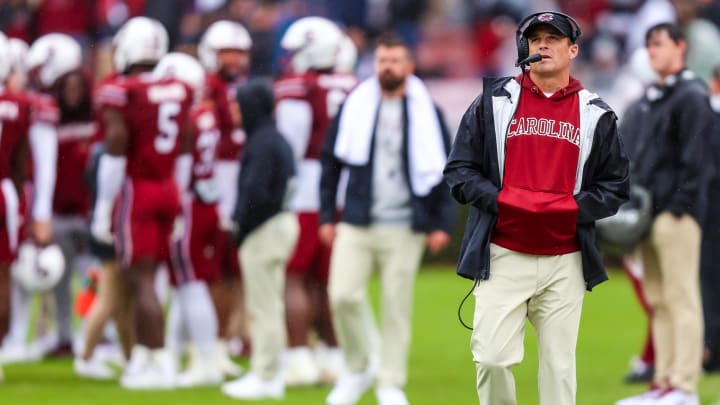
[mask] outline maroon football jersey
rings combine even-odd
[[[89,121],[77,121],[60,124],[57,128],[58,140],[58,150],[57,173],[53,207],[55,213],[66,215],[85,214],[90,206],[89,193],[83,177],[89,158],[91,144],[97,138],[98,126],[97,121],[91,120]]]
[[[245,141],[245,134],[241,128],[236,128],[233,122],[231,110],[231,103],[234,102],[239,84],[226,82],[216,74],[206,76],[206,89],[215,106],[215,110],[221,135],[217,150],[218,159],[223,160],[236,160],[241,156]]]
[[[35,123],[45,123],[56,126],[59,116],[59,111],[55,102],[51,97],[37,93],[31,92],[15,94],[0,92],[0,120],[3,124],[0,128],[0,179],[10,177],[11,159],[16,152],[19,144],[28,140],[28,134],[30,126]],[[32,160],[27,160],[26,165],[26,174],[32,178]]]
[[[0,179],[11,178],[12,172],[11,162],[13,157],[17,155],[20,146],[27,141],[30,123],[31,107],[29,100],[21,95],[4,93],[0,93],[0,121],[2,124],[0,131]]]
[[[157,80],[146,74],[129,77],[121,77],[100,87],[96,96],[96,102],[100,108],[114,107],[118,109],[124,116],[128,131],[129,139],[127,153],[127,174],[130,178],[153,180],[166,180],[173,177],[175,161],[181,149],[179,139],[188,117],[193,96],[191,89],[183,83],[173,78]]]
[[[293,99],[305,101],[312,107],[312,121],[311,134],[305,150],[305,159],[318,159],[320,154],[328,126],[337,113],[338,109],[348,94],[358,82],[352,74],[307,72],[302,74],[290,74],[283,77],[275,83],[275,95],[277,102],[287,99]],[[293,134],[287,134],[289,138]]]

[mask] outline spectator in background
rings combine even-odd
[[[145,0],[144,16],[157,20],[164,26],[168,33],[169,41],[169,45],[168,49],[171,50],[175,47],[179,38],[180,30],[180,25],[183,14],[186,10],[184,0]]]
[[[91,0],[77,0],[73,1],[61,0],[44,0],[39,3],[35,12],[36,13],[37,35],[41,36],[50,33],[63,33],[72,37],[85,46],[89,45],[95,29],[94,8],[96,2]]]
[[[349,96],[328,131],[321,157],[322,173],[320,183],[320,240],[333,247],[328,288],[334,325],[348,371],[340,378],[327,398],[328,405],[353,405],[375,381],[379,405],[408,405],[404,390],[407,379],[407,359],[410,341],[413,286],[425,247],[435,254],[448,244],[456,210],[446,187],[442,181],[442,168],[445,164],[449,138],[443,119],[422,82],[413,75],[413,62],[409,48],[401,41],[392,38],[380,40],[375,52],[375,75],[360,84]],[[376,262],[379,266],[382,293],[380,363],[375,362],[372,331],[367,326],[367,286]],[[345,208],[336,226],[338,184],[342,169],[348,169],[348,186],[345,195]]]
[[[713,113],[709,107],[707,90],[703,82],[684,66],[688,46],[680,28],[673,24],[661,23],[650,28],[646,34],[646,44],[651,66],[660,79],[646,91],[641,115],[635,120],[637,126],[627,130],[637,134],[628,139],[627,148],[633,167],[634,182],[650,191],[653,199],[653,221],[649,234],[640,245],[644,264],[643,287],[652,310],[652,322],[656,359],[653,385],[648,392],[619,401],[615,405],[654,404],[699,405],[697,390],[700,377],[703,347],[703,323],[698,275],[700,267],[701,228],[707,211],[706,197],[711,163],[708,159],[708,135],[712,127]]]
[[[342,24],[348,27],[355,27],[365,29],[367,28],[368,0],[343,1],[329,0],[325,0],[329,18]]]
[[[687,67],[699,77],[707,82],[710,80],[712,70],[720,61],[720,53],[712,51],[720,41],[720,32],[717,26],[708,20],[698,16],[697,12],[698,0],[674,0],[673,4],[675,8],[677,17],[677,24],[682,29],[688,45],[686,60]]]
[[[710,81],[710,106],[715,113],[713,130],[709,134],[710,138],[709,143],[713,159],[715,174],[709,186],[708,195],[708,214],[703,229],[700,276],[705,327],[705,349],[703,359],[703,366],[706,372],[720,372],[720,248],[720,195],[720,65],[716,65],[712,73]]]
[[[429,9],[430,4],[430,0],[389,0],[388,6],[390,11],[391,27],[395,33],[413,50],[421,38],[420,25],[421,19]]]
[[[659,23],[676,21],[676,15],[675,10],[670,0],[645,0],[637,11],[629,26],[625,47],[626,55],[631,55],[637,48],[645,46],[645,34],[649,28]]]

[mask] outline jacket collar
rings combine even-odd
[[[678,83],[689,80],[692,80],[696,78],[694,73],[686,68],[682,68],[679,72],[666,77],[664,84],[656,83],[651,84],[646,90],[645,95],[646,99],[650,102],[655,102],[660,100],[672,93]]]

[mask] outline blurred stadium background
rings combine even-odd
[[[222,18],[243,22],[253,37],[252,75],[273,76],[281,71],[285,57],[277,45],[287,25],[305,15],[323,15],[335,20],[349,33],[361,52],[356,72],[362,78],[372,73],[372,40],[384,32],[393,31],[411,44],[415,53],[418,75],[426,79],[436,101],[443,107],[453,133],[466,106],[479,93],[481,76],[514,74],[516,24],[526,14],[540,10],[559,10],[572,15],[580,22],[584,33],[579,60],[574,64],[573,74],[592,90],[603,96],[621,117],[626,105],[640,95],[645,77],[631,63],[634,51],[641,47],[646,28],[660,21],[675,21],[685,29],[689,42],[688,66],[707,80],[714,65],[720,61],[720,1],[698,0],[306,0],[0,0],[0,31],[29,42],[48,32],[68,33],[83,43],[87,65],[97,80],[110,73],[110,40],[119,26],[129,18],[141,14],[161,20],[171,34],[171,47],[194,54],[198,40],[208,25]],[[468,347],[469,333],[457,322],[456,309],[470,284],[454,276],[453,267],[464,216],[459,217],[454,247],[423,270],[417,285],[414,338],[408,396],[414,404],[475,404],[474,371]],[[639,349],[646,325],[627,281],[619,272],[587,297],[578,353],[579,404],[603,405],[641,390],[620,383],[629,360]],[[158,404],[231,403],[216,389],[148,393],[124,392],[114,383],[92,383],[74,377],[70,360],[50,360],[40,363],[6,366],[7,381],[0,385],[0,404]],[[520,404],[537,403],[535,354],[532,333],[528,333],[528,360],[516,370]],[[286,404],[322,404],[328,388],[287,391]],[[720,376],[705,376],[701,386],[702,404],[720,404]],[[471,304],[467,304],[464,317],[471,318]],[[374,403],[369,394],[361,404]]]

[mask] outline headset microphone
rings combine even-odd
[[[534,63],[539,61],[542,60],[542,55],[538,53],[531,55],[524,59],[516,63],[515,66],[518,67],[529,65],[530,63]]]

